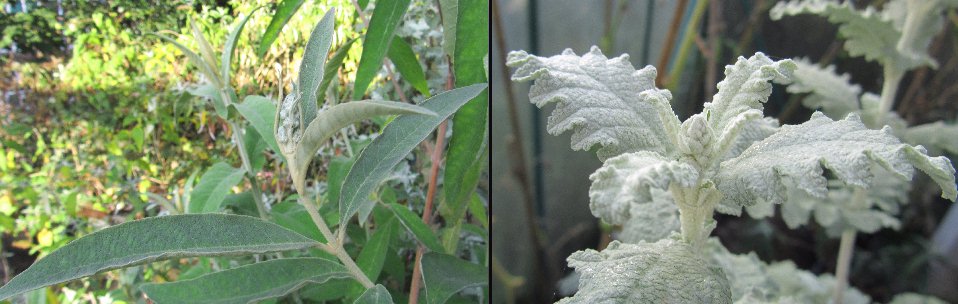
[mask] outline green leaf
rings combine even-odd
[[[187,213],[206,213],[218,211],[223,200],[230,191],[230,189],[241,181],[246,171],[241,168],[235,168],[223,162],[218,162],[211,167],[208,171],[203,174],[198,185],[194,188],[190,197],[190,202]]]
[[[390,218],[384,223],[380,223],[380,225],[365,244],[356,261],[357,265],[367,276],[371,281],[376,281],[382,269],[386,254],[390,245],[397,235],[397,224],[395,219]]]
[[[249,19],[260,7],[255,7],[247,16],[243,17],[237,26],[235,26],[228,36],[223,49],[221,60],[221,77],[222,77],[224,86],[230,86],[231,59],[235,49],[236,44],[239,38],[239,36]]]
[[[376,223],[379,225],[370,238],[365,243],[356,260],[356,264],[371,281],[376,282],[382,270],[386,256],[389,252],[389,246],[397,238],[397,224],[394,218],[390,217],[383,223]],[[355,297],[363,291],[362,286],[355,282],[350,288],[350,293]]]
[[[443,35],[443,42],[442,46],[444,51],[451,57],[454,56],[455,52],[458,10],[458,0],[440,0],[441,12],[443,20],[442,19]]]
[[[228,112],[221,93],[214,83],[206,82],[207,83],[198,84],[187,88],[187,92],[195,96],[206,98],[213,105],[215,113],[219,116],[225,118],[227,117]]]
[[[293,231],[322,243],[326,243],[326,240],[316,226],[303,206],[293,201],[286,201],[273,206],[270,213],[273,222]]]
[[[193,37],[195,41],[199,47],[203,60],[207,63],[214,72],[214,75],[218,80],[220,75],[215,73],[217,67],[216,65],[217,63],[215,54],[210,44],[192,18],[189,18],[189,23]],[[218,83],[224,84],[222,81]]]
[[[411,0],[378,1],[369,22],[369,27],[366,33],[363,44],[363,50],[357,70],[354,84],[353,99],[356,100],[362,99],[369,85],[380,69],[395,31],[397,27],[409,6]]]
[[[432,252],[424,254],[421,261],[421,268],[426,297],[426,304],[439,304],[444,303],[455,294],[464,289],[469,287],[487,285],[488,281],[487,271],[485,267],[462,260],[454,256]]]
[[[404,103],[388,101],[355,101],[333,106],[320,112],[316,119],[314,119],[303,132],[297,143],[293,137],[284,142],[282,137],[277,137],[278,142],[286,155],[290,171],[293,176],[294,183],[304,181],[305,173],[308,168],[313,156],[324,143],[336,132],[346,126],[364,119],[382,115],[401,114],[416,114],[435,115],[431,110],[417,106]],[[298,118],[293,117],[281,118],[282,120]],[[288,148],[294,141],[296,146]],[[298,189],[305,185],[297,185]]]
[[[475,190],[482,170],[486,168],[484,164],[488,153],[487,145],[489,133],[488,91],[484,91],[457,111],[453,118],[452,131],[443,180],[456,182],[445,183],[443,188],[445,197],[441,202],[439,209],[449,225],[453,227],[452,233],[445,234],[443,242],[447,252],[453,252],[459,239],[458,231],[460,227],[460,222],[464,218],[470,197]],[[484,58],[488,52],[488,1],[464,1],[458,4],[457,26],[453,68],[457,87],[486,82]]]
[[[358,298],[352,303],[356,304],[392,304],[393,302],[390,294],[386,288],[382,284],[378,284],[373,287],[368,289]]]
[[[324,96],[332,80],[343,63],[352,44],[358,39],[354,38],[349,40],[339,47],[333,55],[327,62],[325,66],[325,71],[319,88],[317,92],[318,96]]]
[[[286,229],[253,217],[221,214],[194,214],[153,217],[109,227],[73,241],[39,260],[0,289],[0,300],[31,290],[45,286],[69,281],[104,271],[165,259],[187,257],[253,254],[299,249],[317,246],[316,242]]]
[[[264,153],[267,146],[267,144],[251,124],[244,127],[243,141],[246,153],[249,158],[250,168],[252,175],[255,176],[257,172],[261,171],[262,168],[266,161],[266,157]]]
[[[487,214],[486,207],[479,195],[474,193],[470,202],[469,206],[469,210],[472,215],[481,223],[483,228],[488,229],[489,223]]]
[[[403,39],[397,38],[392,40],[392,44],[388,51],[388,56],[404,79],[409,82],[412,86],[427,98],[431,96],[425,76],[422,67],[410,45],[406,43]]]
[[[266,54],[272,44],[278,37],[278,36],[289,20],[296,12],[304,2],[304,0],[283,0],[278,6],[268,26],[261,39],[256,51],[257,56],[262,57]]]
[[[266,142],[273,151],[281,152],[276,141],[273,127],[275,120],[275,107],[271,101],[266,97],[254,95],[250,95],[245,97],[243,102],[238,104],[233,104],[240,113],[255,129]]]
[[[306,46],[300,66],[300,71],[298,83],[299,97],[299,107],[303,122],[309,124],[316,117],[318,108],[317,91],[323,78],[325,70],[325,63],[331,46],[335,17],[335,9],[330,9],[318,23],[312,32]]]
[[[214,67],[211,66],[197,54],[185,46],[181,44],[172,38],[158,33],[150,33],[147,35],[152,35],[172,44],[187,56],[192,63],[201,69],[199,70],[217,86],[215,87],[219,87],[219,79],[218,75],[215,71]]]
[[[437,116],[418,115],[414,116],[400,116],[384,128],[381,135],[377,138],[359,154],[344,182],[339,203],[341,219],[345,222],[360,209],[362,204],[369,204],[368,197],[388,175],[389,172],[443,121],[469,100],[476,96],[486,88],[486,84],[478,84],[441,93],[423,102],[420,107],[436,112]]]
[[[326,201],[333,202],[338,202],[340,198],[340,195],[343,183],[350,169],[354,162],[354,159],[345,157],[338,156],[331,159],[328,164],[327,177],[327,184]]]
[[[283,296],[309,283],[323,283],[331,279],[352,277],[345,267],[336,262],[319,258],[289,258],[285,259],[276,259],[234,268],[201,276],[193,279],[161,284],[146,283],[139,288],[157,304],[167,303],[248,303]]]
[[[442,247],[433,231],[417,216],[405,206],[395,203],[389,203],[389,208],[396,216],[400,221],[401,224],[411,233],[427,248],[432,251],[442,252]]]

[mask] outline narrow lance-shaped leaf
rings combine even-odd
[[[416,239],[423,243],[424,246],[430,250],[440,252],[442,251],[442,247],[433,231],[417,216],[405,206],[395,203],[389,204],[389,208],[396,216],[400,221],[404,227],[416,237]]]
[[[150,218],[129,222],[101,230],[73,241],[34,263],[31,267],[0,288],[0,300],[34,289],[80,278],[104,271],[165,259],[186,257],[254,254],[307,248],[319,244],[314,241],[286,229],[253,217],[221,214],[203,214],[199,215],[176,215]]]
[[[260,7],[256,7],[246,16],[242,18],[238,25],[230,32],[224,45],[221,57],[221,76],[223,80],[224,86],[230,86],[231,61],[235,48],[237,41],[238,43],[239,36],[242,32],[248,20]]]
[[[214,72],[214,77],[219,77],[219,75],[215,73],[217,69],[217,60],[211,45],[205,37],[200,29],[192,18],[189,18],[189,22],[193,36],[194,40],[198,46],[202,57],[211,68]],[[220,82],[222,84],[227,85],[226,83]]]
[[[624,153],[648,150],[667,156],[675,152],[680,122],[671,109],[669,91],[654,88],[654,81],[656,72],[654,67],[649,66],[637,71],[632,67],[627,54],[611,59],[606,58],[596,46],[590,52],[580,57],[569,48],[560,55],[546,58],[529,55],[523,51],[509,53],[507,65],[517,69],[511,78],[515,81],[535,81],[530,90],[530,100],[540,108],[554,101],[557,105],[548,120],[547,131],[555,136],[572,129],[572,150],[589,150],[595,145],[600,145],[596,155],[602,160]]]
[[[268,26],[261,39],[256,51],[257,56],[262,57],[267,53],[272,43],[276,40],[288,21],[296,12],[304,2],[304,0],[283,0],[278,6]]]
[[[377,285],[373,287],[368,289],[358,298],[352,304],[390,304],[394,303],[388,290],[381,284],[377,284]]]
[[[488,273],[485,267],[462,260],[454,256],[432,252],[423,255],[421,262],[422,266],[421,269],[427,304],[439,304],[444,303],[455,294],[464,289],[469,287],[480,286],[488,284]]]
[[[193,279],[161,284],[148,283],[140,287],[152,301],[159,304],[170,303],[202,303],[207,304],[250,303],[286,295],[310,282],[320,284],[332,279],[351,277],[350,273],[339,263],[319,258],[287,258],[285,259],[276,259],[238,267],[201,276]]]
[[[601,252],[589,249],[574,253],[568,257],[569,266],[574,267],[580,275],[579,290],[574,296],[560,300],[557,304],[593,303],[731,303],[731,289],[722,269],[713,266],[683,241],[667,238],[654,243],[626,244],[614,241]]]
[[[395,0],[387,1],[377,2],[371,18],[369,24],[363,43],[363,50],[357,70],[354,84],[353,99],[356,100],[362,99],[369,85],[382,66],[382,64],[394,35],[395,30],[405,14],[410,4],[410,0]]]
[[[356,260],[357,265],[370,280],[375,282],[381,273],[387,254],[389,254],[389,246],[393,243],[397,236],[398,224],[395,218],[391,217],[383,223],[378,223],[380,224],[367,241]],[[350,287],[351,292],[354,296],[361,294],[364,289],[357,282]]]
[[[422,67],[410,45],[400,38],[396,38],[392,40],[392,44],[389,48],[387,56],[393,63],[400,74],[407,81],[418,91],[427,98],[431,96]]]
[[[302,122],[308,124],[315,118],[318,107],[317,92],[324,75],[325,69],[324,65],[331,46],[335,18],[335,9],[330,9],[319,22],[313,30],[307,43],[300,66],[300,71],[298,83],[299,94],[298,95],[299,110],[302,116]]]
[[[443,50],[451,57],[455,55],[456,34],[457,28],[458,6],[459,0],[440,0],[442,18],[443,36]]]
[[[331,82],[335,77],[337,72],[342,65],[352,45],[357,39],[354,38],[349,40],[339,47],[333,55],[327,62],[325,66],[325,71],[317,93],[318,96],[324,96]]]
[[[782,126],[777,133],[754,144],[737,157],[723,162],[715,179],[726,200],[742,206],[754,205],[760,198],[769,203],[782,203],[786,197],[786,177],[796,188],[816,197],[825,197],[827,190],[823,167],[827,168],[839,179],[850,185],[869,188],[872,178],[871,165],[879,165],[906,179],[911,179],[915,167],[929,175],[942,189],[942,197],[954,201],[957,195],[954,175],[956,171],[945,157],[929,157],[921,146],[916,147],[901,143],[891,132],[889,126],[879,130],[866,129],[856,114],[850,114],[845,120],[833,121],[817,111],[809,121],[799,125]]]
[[[386,126],[380,135],[361,152],[346,178],[343,185],[339,206],[342,221],[346,221],[360,209],[364,203],[371,203],[367,198],[388,175],[391,170],[439,125],[443,121],[468,101],[476,96],[486,88],[486,84],[478,84],[441,93],[423,102],[420,106],[438,114],[434,116],[400,116]]]
[[[204,83],[188,87],[187,92],[195,96],[202,97],[210,101],[216,114],[221,117],[226,118],[228,113],[226,105],[224,101],[222,93],[213,82],[206,82]]]
[[[185,54],[192,63],[201,69],[200,70],[208,79],[214,83],[217,88],[220,86],[218,74],[216,72],[215,68],[211,66],[199,55],[170,37],[157,33],[150,33],[147,35],[152,35],[157,37],[172,44]]]
[[[234,105],[238,111],[254,128],[266,142],[273,151],[281,152],[276,141],[273,130],[274,120],[275,107],[271,101],[266,97],[254,95],[250,95],[245,97],[242,103]]]
[[[302,189],[306,171],[315,153],[327,139],[340,129],[350,124],[375,116],[395,114],[422,114],[433,115],[432,111],[410,104],[387,101],[355,101],[333,106],[323,111],[303,130],[299,124],[301,118],[296,111],[296,99],[291,95],[283,100],[277,115],[279,119],[275,128],[277,142],[290,165],[289,168],[298,189]]]
[[[485,166],[485,156],[489,154],[486,146],[489,130],[488,91],[484,91],[457,111],[453,118],[452,131],[443,179],[447,181],[458,181],[454,183],[445,183],[443,188],[445,197],[439,207],[448,224],[453,227],[454,232],[465,213],[469,198],[476,187],[480,175]],[[457,87],[486,82],[483,57],[488,53],[488,2],[483,0],[477,1],[464,1],[458,5],[457,30],[457,42],[455,52],[454,74]],[[459,238],[458,233],[451,233],[443,237],[448,251],[454,251]]]
[[[218,211],[223,200],[230,191],[231,188],[240,182],[246,172],[241,168],[235,168],[224,162],[218,162],[202,175],[199,183],[191,194],[190,204],[187,210],[190,213],[205,213]]]

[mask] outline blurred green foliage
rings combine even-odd
[[[191,17],[211,43],[222,43],[236,18],[262,6],[249,21],[234,53],[232,84],[239,96],[254,94],[276,97],[290,91],[305,45],[311,29],[329,8],[337,7],[333,50],[366,30],[351,0],[306,1],[262,58],[254,52],[270,20],[275,1],[61,1],[29,1],[25,13],[20,1],[0,0],[0,126],[0,227],[3,237],[2,274],[8,279],[34,261],[80,236],[122,222],[169,212],[169,206],[182,207],[201,171],[218,161],[238,162],[239,157],[231,144],[228,123],[215,115],[205,101],[190,94],[205,80],[172,44],[144,36],[151,31],[166,34],[189,48],[197,49],[187,21]],[[230,260],[202,257],[181,263],[172,261],[105,273],[94,277],[31,292],[28,297],[40,303],[81,302],[120,303],[145,301],[136,284],[190,278],[219,269]],[[439,11],[435,1],[414,0],[395,37],[410,44],[424,66],[431,92],[442,90],[449,67],[442,50]],[[426,183],[420,172],[428,171],[428,155],[421,151],[414,152],[419,162],[401,163],[377,195],[384,203],[415,202],[421,207]],[[278,156],[268,149],[255,157],[265,163],[259,175],[275,208],[292,218],[302,216],[302,207],[296,204]],[[331,86],[330,97],[340,101],[348,99],[363,46],[353,42]],[[378,99],[399,100],[397,88],[415,101],[424,99],[412,85],[399,79],[397,87],[385,80],[386,68],[381,69],[368,95]],[[354,129],[334,138],[328,157],[349,160],[371,138]],[[346,291],[331,284],[304,288],[302,297],[322,300]],[[398,267],[402,261],[387,261],[383,276],[396,277],[394,284],[401,284],[409,272]],[[240,214],[251,212],[240,194],[231,194],[223,204]],[[461,246],[483,261],[485,251],[478,242],[466,242]],[[393,239],[389,251],[415,247],[415,239]],[[364,244],[366,237],[361,230],[348,233],[357,244]],[[384,120],[362,127],[377,130],[388,121]],[[372,212],[375,217],[389,216],[378,208]],[[331,170],[317,164],[322,175]],[[360,250],[354,244],[346,250]],[[367,6],[367,16],[375,5]],[[320,210],[332,215],[336,210]]]

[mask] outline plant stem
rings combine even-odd
[[[660,51],[659,60],[657,67],[663,71],[667,70],[667,66],[671,57],[673,49],[682,18],[688,2],[688,0],[679,0],[676,8],[674,12],[665,43]],[[663,87],[667,76],[665,73],[658,73],[656,80],[656,87]]]
[[[893,67],[886,67],[884,69],[884,76],[880,101],[879,111],[875,119],[873,127],[879,127],[884,121],[886,114],[891,112],[893,107],[899,84],[904,75],[904,73]]]
[[[229,125],[232,130],[232,136],[237,145],[244,170],[246,171],[246,175],[251,185],[252,195],[259,214],[262,219],[267,220],[269,219],[265,203],[262,198],[261,191],[255,175],[252,169],[251,163],[245,147],[245,144],[239,135],[240,129],[237,123],[229,121]]]
[[[856,230],[848,229],[842,233],[838,258],[836,269],[836,283],[832,303],[841,304],[843,299],[843,293],[848,283],[848,273],[851,261],[852,253],[854,249],[854,244],[856,236]]]
[[[333,234],[319,213],[316,205],[313,204],[307,200],[305,191],[301,189],[297,189],[299,196],[299,203],[303,205],[307,212],[328,243],[322,248],[324,249],[337,257],[344,265],[354,278],[366,288],[375,287],[372,282],[345,251],[341,242],[337,241]]]
[[[674,63],[671,67],[667,76],[665,77],[663,85],[667,87],[671,91],[675,92],[680,81],[681,77],[689,52],[693,43],[693,39],[697,34],[700,20],[709,1],[703,0],[699,0],[694,9],[684,32],[682,42],[678,51],[678,55],[675,59]]]

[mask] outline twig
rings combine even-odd
[[[442,159],[442,154],[445,142],[445,135],[447,128],[447,121],[443,121],[437,129],[435,145],[432,149],[430,175],[424,209],[422,217],[423,222],[429,227],[432,221],[432,212],[437,184],[437,179]],[[409,303],[418,303],[421,275],[421,258],[424,252],[424,245],[418,244],[414,262],[415,261],[410,288]],[[452,89],[452,77],[448,77],[446,84],[447,91]]]
[[[709,51],[707,57],[706,73],[704,82],[705,100],[710,100],[715,93],[716,88],[718,68],[718,62],[721,51],[721,33],[725,26],[723,21],[721,1],[713,0],[709,2],[708,39],[708,43]]]
[[[852,253],[854,248],[854,243],[856,236],[856,231],[849,229],[842,233],[840,244],[839,254],[836,269],[836,284],[832,303],[838,304],[842,304],[843,300],[843,292],[847,285],[848,281],[848,273],[851,262]]]
[[[760,31],[762,23],[759,21],[766,9],[766,0],[757,0],[750,14],[744,30],[740,37],[739,41],[737,44],[737,53],[742,54],[747,53],[745,49],[750,48],[753,41],[752,37],[756,31]]]
[[[672,20],[667,37],[660,53],[659,61],[657,65],[658,69],[663,71],[667,71],[667,66],[670,60],[682,18],[687,6],[687,0],[679,0],[676,8],[673,14]],[[667,75],[660,72],[657,76],[655,81],[656,83],[656,87],[662,87],[666,80]]]

